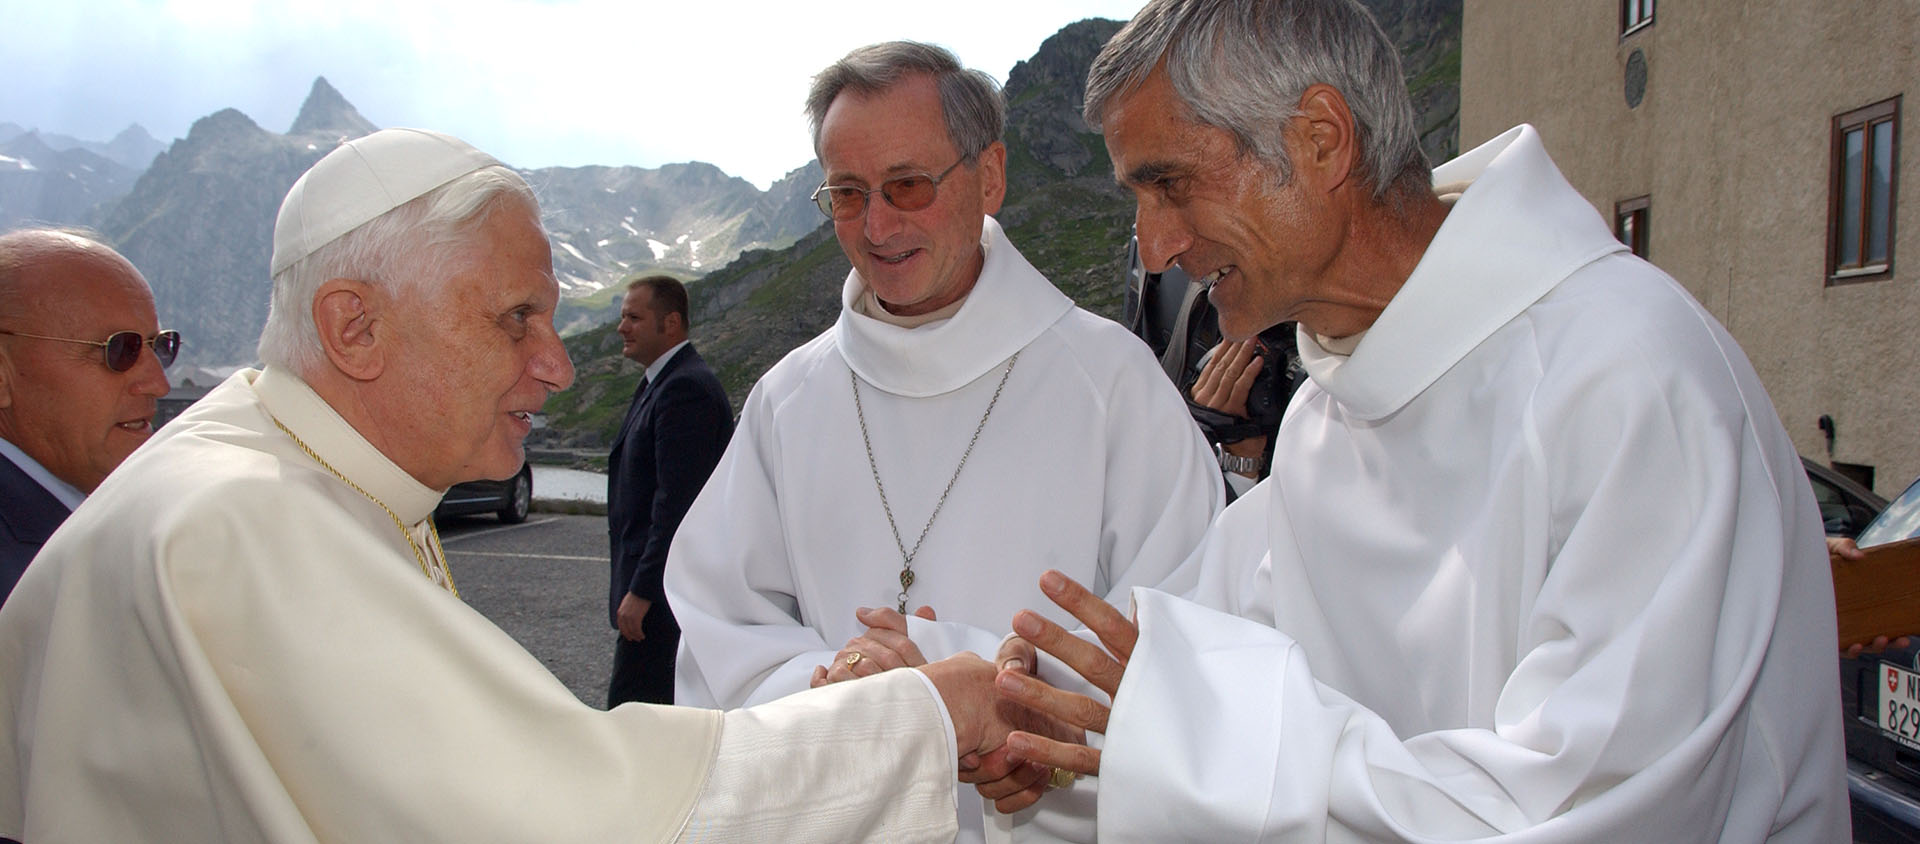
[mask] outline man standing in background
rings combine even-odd
[[[732,407],[715,374],[688,341],[689,300],[684,284],[667,275],[650,275],[630,282],[617,329],[623,341],[623,355],[646,368],[613,446],[608,461],[608,521],[611,552],[610,619],[618,633],[607,707],[626,702],[673,703],[674,661],[681,634],[662,587],[669,545],[679,524],[724,451],[732,430]]]
[[[0,605],[47,538],[101,481],[150,436],[158,398],[170,390],[163,372],[179,349],[179,332],[159,330],[153,298],[146,280],[126,259],[107,246],[78,234],[48,229],[23,229],[0,236],[0,529]]]

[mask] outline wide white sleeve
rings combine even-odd
[[[1120,608],[1134,587],[1145,586],[1180,595],[1193,587],[1199,574],[1197,565],[1186,564],[1224,503],[1226,494],[1218,465],[1177,390],[1154,363],[1143,345],[1134,344],[1141,365],[1121,368],[1107,394],[1103,524],[1099,547],[1105,583],[1083,584]]]
[[[813,668],[831,661],[836,649],[802,619],[789,557],[772,466],[772,408],[764,389],[758,384],[748,397],[731,443],[676,533],[665,578],[667,597],[682,632],[676,665],[675,700],[678,704],[726,709],[759,704],[808,688]]]
[[[930,682],[918,671],[898,671],[799,693],[766,704],[725,713],[717,759],[679,841],[884,842],[949,842],[957,831],[953,794],[957,757],[945,709]]]
[[[1682,384],[1666,394],[1615,374],[1566,388],[1632,406],[1603,413],[1571,397],[1544,402],[1532,431],[1551,491],[1540,504],[1559,540],[1540,583],[1513,582],[1530,596],[1510,654],[1433,654],[1435,659],[1500,661],[1508,668],[1497,699],[1455,728],[1401,735],[1381,716],[1319,679],[1303,648],[1282,630],[1145,589],[1134,592],[1140,636],[1112,710],[1102,767],[1099,821],[1103,841],[1231,840],[1422,841],[1827,841],[1836,820],[1816,796],[1832,778],[1838,731],[1821,727],[1832,711],[1831,606],[1807,501],[1780,442],[1762,443],[1722,384]]]

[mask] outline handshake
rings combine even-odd
[[[1113,699],[1138,636],[1137,628],[1112,607],[1063,574],[1049,570],[1040,580],[1041,591],[1097,635],[1104,649],[1075,636],[1036,613],[1023,610],[1012,619],[1013,635],[1002,644],[993,665],[968,652],[929,664],[907,636],[905,618],[889,609],[863,609],[857,617],[870,628],[837,653],[834,665],[815,668],[814,687],[904,667],[918,668],[937,688],[952,721],[960,754],[960,780],[971,784],[1002,813],[1016,812],[1036,802],[1048,788],[1069,784],[1078,775],[1098,775],[1101,751],[1085,746],[1086,731],[1105,732],[1110,707],[1088,696],[1055,688],[1034,675],[1037,648],[1054,656]],[[923,607],[914,614],[933,621],[933,610]]]

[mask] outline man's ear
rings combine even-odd
[[[380,290],[367,282],[335,278],[322,283],[314,295],[312,311],[321,346],[334,368],[347,377],[359,381],[374,381],[384,370],[387,356],[392,350],[382,307],[390,299]]]
[[[1004,200],[1006,189],[1006,148],[1002,142],[994,141],[979,153],[979,163],[984,202],[983,206],[985,213],[990,215],[998,213]]]
[[[1295,144],[1292,161],[1298,178],[1300,171],[1306,171],[1323,190],[1331,191],[1350,181],[1360,152],[1354,118],[1343,95],[1334,87],[1324,84],[1313,84],[1302,93],[1293,127]]]

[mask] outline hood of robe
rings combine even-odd
[[[940,395],[965,386],[1006,361],[1072,310],[1073,304],[1015,249],[994,218],[984,217],[981,240],[985,256],[980,278],[953,317],[908,330],[856,312],[853,308],[867,287],[856,271],[850,271],[843,287],[843,309],[832,330],[840,353],[861,379],[887,392],[912,399]]]
[[[1349,357],[1328,352],[1303,330],[1297,337],[1302,363],[1311,378],[1355,418],[1379,421],[1404,407],[1488,337],[1550,291],[1572,272],[1606,255],[1626,250],[1602,219],[1553,164],[1533,126],[1522,124],[1433,170],[1433,184],[1469,183],[1416,267]]]

